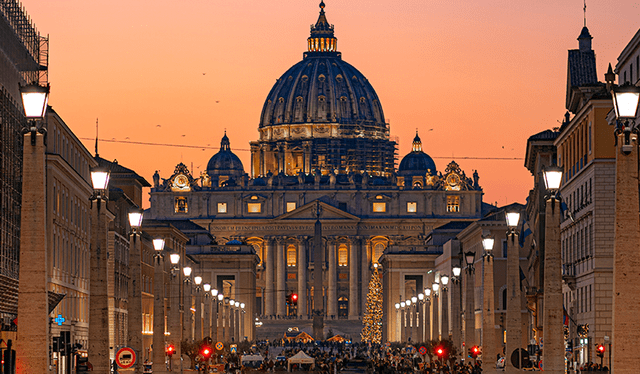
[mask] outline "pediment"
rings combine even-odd
[[[316,220],[316,200],[309,203],[275,218],[275,220]],[[320,202],[321,214],[320,219],[321,221],[330,220],[340,220],[359,221],[360,218],[323,202]]]

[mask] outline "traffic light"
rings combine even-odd
[[[170,359],[175,352],[175,348],[173,344],[169,344],[166,348],[166,353]]]
[[[604,345],[600,344],[596,346],[596,352],[598,357],[602,358],[604,357],[605,347]]]
[[[475,345],[473,347],[469,348],[469,357],[475,359],[481,354],[481,350],[479,346]]]
[[[438,358],[443,359],[446,353],[446,351],[442,346],[438,346],[435,348],[435,352],[438,357]]]
[[[210,359],[212,352],[212,351],[211,347],[210,347],[206,345],[202,346],[200,350],[200,354],[203,358],[205,361]]]
[[[76,373],[84,373],[89,372],[88,363],[88,357],[81,354],[77,354],[76,357]]]
[[[298,295],[294,293],[292,293],[290,297],[291,302],[293,305],[297,305],[298,299]]]

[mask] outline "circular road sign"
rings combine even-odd
[[[222,342],[217,342],[215,346],[215,349],[219,351],[223,350],[224,346]]]
[[[135,364],[136,360],[136,356],[135,352],[132,348],[128,347],[121,347],[117,352],[115,356],[116,363],[120,368],[124,369],[131,368]]]
[[[425,356],[427,352],[426,347],[422,346],[419,349],[419,353],[424,356],[424,354]]]

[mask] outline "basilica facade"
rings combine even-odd
[[[413,140],[412,151],[404,156],[396,169],[396,143],[390,139],[390,130],[374,87],[356,68],[344,61],[337,49],[337,39],[321,2],[319,18],[313,26],[303,58],[280,77],[268,95],[259,120],[259,139],[251,143],[251,164],[247,170],[232,150],[230,138],[222,136],[220,151],[212,156],[201,175],[195,175],[181,162],[171,176],[154,175],[149,215],[151,219],[189,224],[187,253],[198,259],[210,252],[217,261],[203,261],[195,270],[214,286],[220,285],[230,297],[248,304],[243,323],[256,329],[249,335],[258,338],[277,338],[290,326],[311,331],[314,314],[323,314],[325,331],[344,334],[358,341],[373,266],[383,265],[385,312],[401,299],[416,295],[434,278],[433,266],[446,240],[435,235],[437,229],[453,222],[475,221],[482,217],[484,205],[477,172],[469,178],[454,160],[439,168],[425,151],[417,133]],[[215,265],[238,253],[221,250],[227,243],[230,249],[239,244],[253,247],[252,260],[243,262],[244,269]],[[297,303],[290,300],[293,294],[298,295]],[[247,276],[255,278],[255,282],[246,282]]]

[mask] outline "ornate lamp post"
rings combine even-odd
[[[224,311],[223,306],[225,298],[223,294],[219,292],[217,296],[216,313],[217,313],[216,328],[217,341],[223,341],[224,327],[223,328],[224,322],[223,324]],[[221,308],[222,305],[222,310]]]
[[[446,340],[450,339],[449,316],[449,301],[448,286],[450,279],[448,275],[444,274],[440,276],[441,288],[440,286],[441,294],[440,292],[441,298],[440,303],[442,327],[441,328],[441,333]]]
[[[638,87],[629,85],[613,88],[613,99],[617,120],[616,131],[616,162],[615,215],[613,282],[612,357],[611,368],[616,374],[635,373],[640,365],[640,357],[630,342],[637,342],[640,338],[640,315],[637,309],[637,299],[640,276],[637,270],[640,266],[640,258],[637,254],[640,240],[640,224],[638,212],[639,201],[638,188],[638,126],[637,122],[640,92]]]
[[[49,276],[48,271],[46,224],[46,213],[45,130],[37,124],[45,115],[49,87],[41,86],[34,84],[20,88],[25,115],[29,121],[29,126],[23,130],[23,183],[21,214],[20,244],[18,314],[22,323],[18,323],[18,337],[16,345],[17,372],[47,373],[49,369],[49,341],[48,290],[47,284]],[[29,132],[31,139],[30,146],[26,140]]]
[[[431,300],[432,312],[432,339],[441,340],[441,322],[439,310],[439,293],[440,285],[438,280],[432,284],[432,296]]]
[[[192,267],[187,266],[183,268],[184,281],[183,294],[183,339],[191,341],[193,340],[193,326],[192,322],[193,318],[192,307],[192,298],[191,281]]]
[[[211,286],[208,282],[203,285],[204,294],[203,307],[204,312],[203,329],[203,337],[212,337],[211,326]]]
[[[142,281],[141,266],[141,251],[140,228],[142,224],[143,214],[141,209],[133,209],[128,215],[131,230],[129,244],[129,273],[130,279],[128,293],[129,291],[128,304],[128,346],[134,349],[138,357],[142,357],[143,351],[142,332],[143,328],[142,313],[142,306],[141,285]],[[142,373],[142,360],[136,360],[134,367],[134,374]]]
[[[211,323],[210,321],[211,327],[210,326],[211,333],[211,338],[215,341],[217,341],[218,328],[217,324],[218,314],[217,301],[219,293],[218,289],[211,289],[211,301],[210,305],[211,311]],[[215,309],[214,307],[215,304]]]
[[[202,305],[201,290],[202,276],[194,276],[195,292],[196,295],[195,300],[195,331],[194,338],[198,343],[203,339],[202,333]]]
[[[181,365],[181,350],[180,348],[182,339],[181,312],[180,281],[180,270],[179,263],[181,257],[179,253],[173,252],[169,256],[172,267],[171,270],[171,274],[170,309],[168,321],[169,329],[169,340],[174,346],[176,351],[171,357],[172,362],[170,368],[178,368],[178,365]]]
[[[245,332],[244,327],[245,326],[244,319],[245,319],[244,314],[246,313],[245,308],[245,303],[240,303],[240,320],[239,324],[240,328],[239,329],[240,333],[239,338],[240,341],[244,341]]]
[[[474,265],[475,259],[475,251],[467,251],[464,255],[466,265],[465,288],[465,313],[464,311],[465,319],[465,347],[471,347],[475,345],[475,296],[474,287],[475,283],[474,279],[475,275],[475,269]]]
[[[109,342],[105,337],[109,337],[108,291],[108,285],[107,256],[108,252],[107,229],[107,210],[106,206],[109,171],[95,167],[91,174],[94,190],[91,200],[96,202],[96,209],[92,209],[92,245],[90,257],[90,296],[89,336],[88,359],[96,371],[108,371],[110,367],[109,354]]]
[[[507,337],[505,356],[506,368],[507,372],[513,372],[520,368],[514,368],[511,358],[514,351],[520,352],[522,328],[521,303],[520,276],[518,235],[517,229],[520,218],[520,213],[516,211],[506,212],[506,220],[508,228],[507,239],[507,319],[506,323]],[[517,362],[520,367],[521,358],[518,352]]]
[[[494,269],[493,256],[494,238],[490,236],[484,236],[482,242],[484,251],[483,258],[483,311],[482,328],[483,356],[487,358],[482,360],[482,367],[484,372],[488,372],[495,369],[495,363],[492,359],[497,352],[495,325],[494,279],[493,275]]]
[[[154,306],[153,329],[153,355],[153,373],[166,373],[165,356],[165,321],[164,298],[164,257],[163,252],[165,244],[165,240],[161,238],[153,239],[153,244],[155,252],[154,259]]]
[[[433,336],[431,330],[432,326],[431,319],[431,294],[432,290],[429,288],[425,288],[424,291],[425,298],[424,309],[424,331],[425,329],[424,337],[424,341],[432,340]]]

